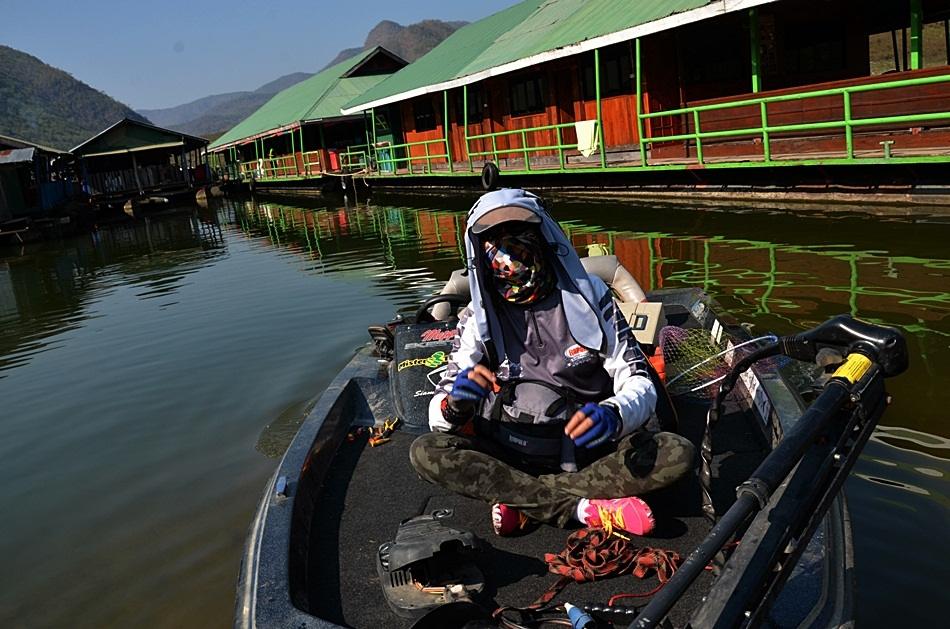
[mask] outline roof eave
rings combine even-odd
[[[738,11],[776,2],[780,0],[717,0],[698,8],[672,15],[626,29],[527,57],[444,82],[429,85],[372,101],[342,108],[341,113],[345,115],[358,113],[366,110],[436,92],[451,89],[540,64],[660,32]]]
[[[86,154],[81,157],[86,158],[90,158],[115,155],[124,154],[136,153],[159,149],[182,147],[187,144],[183,141],[171,142],[130,148],[116,149],[112,150]]]
[[[164,128],[148,123],[143,122],[126,117],[118,121],[70,150],[69,153],[75,154],[79,150],[112,130],[122,124],[127,122],[133,124],[167,133],[167,134],[181,137],[183,144],[187,139],[194,142],[192,143],[206,145],[210,143],[207,139]]]

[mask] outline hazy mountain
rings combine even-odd
[[[205,133],[209,130],[229,128],[228,122],[238,116],[238,121],[265,103],[276,93],[313,75],[309,73],[298,72],[283,76],[260,87],[253,91],[235,92],[207,96],[185,104],[169,108],[159,109],[140,109],[139,113],[149,118],[154,124],[164,127],[179,129],[192,134],[196,129]],[[226,127],[218,127],[223,123]]]
[[[256,93],[273,95],[293,85],[310,77],[314,73],[298,72],[288,74],[265,84],[253,91]]]
[[[15,49],[0,45],[0,134],[7,135],[62,149],[70,149],[125,117],[148,122],[146,118],[101,92],[76,79],[62,70],[55,68],[28,54]]]
[[[323,67],[329,67],[372,47],[383,46],[411,63],[429,51],[459,28],[468,23],[463,21],[447,22],[436,20],[426,20],[406,26],[385,19],[377,24],[369,33],[362,47],[344,49],[329,63]]]
[[[275,94],[311,76],[311,73],[297,72],[280,77],[252,91],[236,92],[208,96],[179,106],[162,109],[144,109],[139,111],[157,125],[204,137],[214,138],[244,119],[269,100]],[[364,50],[377,46],[383,46],[408,61],[415,61],[467,22],[444,22],[436,20],[426,20],[406,27],[389,20],[378,23],[368,34],[362,47],[344,49],[325,68],[354,56]]]

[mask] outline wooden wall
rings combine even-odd
[[[758,95],[782,94],[950,72],[950,66],[870,77],[868,62],[868,33],[894,21],[893,15],[868,8],[863,15],[859,0],[842,0],[822,4],[827,33],[806,37],[815,4],[813,0],[791,0],[759,10],[763,90]],[[752,88],[748,13],[739,12],[644,38],[641,44],[643,111],[648,113],[750,98]],[[487,95],[482,120],[468,124],[469,136],[596,119],[596,99],[584,99],[582,74],[594,53],[584,53],[507,75],[488,79],[469,89],[470,99],[477,88]],[[852,101],[855,118],[950,110],[950,83],[883,92],[856,94]],[[443,97],[440,93],[398,104],[405,143],[444,138]],[[603,128],[607,150],[621,150],[638,145],[635,90],[625,94],[602,98]],[[804,101],[798,100],[768,105],[768,117],[771,124],[792,124],[844,119],[840,95]],[[511,85],[526,76],[543,77],[545,107],[541,112],[517,116],[511,114]],[[758,106],[702,113],[700,126],[706,131],[748,128],[760,125]],[[451,154],[457,163],[468,158],[459,110],[462,100],[460,87],[448,93]],[[652,139],[692,132],[693,116],[671,115],[644,120],[645,136]],[[430,99],[437,122],[435,130],[416,131],[412,106],[420,99]],[[653,143],[655,158],[683,158],[694,154],[695,148],[684,142]],[[496,138],[500,158],[521,161],[522,152],[505,152],[522,148],[520,133]],[[735,154],[762,154],[761,142],[747,138],[709,143],[715,153],[717,145],[744,144]],[[528,132],[528,146],[554,145],[558,136],[554,131]],[[802,50],[815,43],[835,63],[805,62],[808,57]],[[577,143],[573,127],[561,130],[564,144]],[[490,151],[491,140],[471,141],[473,151]],[[425,156],[425,147],[417,146],[410,151],[414,157]],[[557,152],[531,153],[532,158],[557,156]],[[443,153],[443,144],[433,144],[429,153]],[[478,156],[475,163],[492,160],[492,156]]]
[[[482,120],[468,124],[469,136],[569,123],[596,118],[596,100],[582,98],[580,58],[572,57],[532,69],[525,73],[490,78],[469,89],[469,98],[474,98],[476,89],[485,94]],[[400,114],[405,143],[443,139],[443,97],[440,93],[422,96],[400,104]],[[604,97],[601,102],[606,145],[613,148],[631,146],[638,144],[635,116],[635,94]],[[526,73],[535,76],[540,72],[543,82],[545,108],[541,112],[516,116],[511,114],[511,84],[523,78]],[[462,95],[460,87],[449,92],[450,150],[455,161],[467,160],[461,113]],[[437,122],[435,130],[417,131],[414,113],[416,104],[430,98]],[[500,158],[522,159],[522,139],[520,134],[495,138]],[[557,144],[557,132],[553,130],[529,132],[525,134],[528,146],[550,146]],[[471,141],[471,151],[491,151],[493,142],[486,138]],[[573,126],[561,130],[561,141],[565,144],[576,144],[577,137]],[[425,149],[422,145],[409,148],[413,157],[425,157]],[[531,158],[557,155],[556,151],[531,152]],[[442,153],[441,145],[430,145],[430,154]],[[476,162],[488,161],[491,156],[476,156]],[[413,167],[424,162],[416,160]],[[432,163],[444,163],[443,159]]]

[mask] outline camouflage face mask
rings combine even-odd
[[[516,304],[528,305],[546,296],[554,285],[554,279],[545,260],[539,235],[532,230],[513,233],[500,229],[498,232],[487,236],[483,243],[485,257],[495,288],[506,301]]]

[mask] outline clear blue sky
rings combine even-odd
[[[425,18],[474,21],[513,4],[518,0],[481,0],[472,3],[455,0],[235,0],[223,3],[217,0],[146,2],[139,0],[0,0],[0,42],[35,56],[136,109],[175,106],[210,94],[253,89],[281,75],[298,71],[315,71],[332,59],[341,48],[361,46],[368,31],[381,20],[389,19],[405,25]]]

